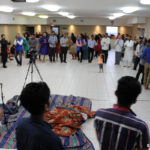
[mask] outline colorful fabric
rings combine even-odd
[[[17,123],[20,119],[29,117],[31,115],[22,107],[20,107],[17,114],[9,116],[8,115],[8,120],[10,123],[8,125],[9,133],[7,133],[7,131],[6,126],[4,126],[2,135],[0,138],[0,148],[11,149],[17,148],[16,147],[16,142],[15,131],[16,125]],[[60,136],[60,138],[64,147],[65,150],[95,150],[93,145],[91,142],[82,131],[83,130],[78,130],[76,133],[70,136],[66,137]],[[53,95],[51,99],[50,100],[51,104],[50,105],[50,110],[52,110],[57,107],[59,106],[68,105],[87,106],[90,111],[91,109],[92,103],[89,99],[81,97],[69,96],[67,96]],[[16,120],[16,122],[12,122],[11,121]]]
[[[94,117],[95,112],[91,112],[88,107],[82,106],[66,105],[67,106],[62,106],[56,107],[56,108],[49,112],[45,115],[45,121],[49,123],[52,127],[53,128],[53,132],[61,136],[69,136],[75,133],[80,129],[82,124],[87,118],[91,118]]]

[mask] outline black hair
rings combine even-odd
[[[48,86],[45,82],[37,82],[39,83],[32,82],[34,83],[30,83],[26,85],[26,86],[21,93],[20,98],[21,104],[25,109],[31,113],[31,115],[42,115],[44,112],[44,108],[45,104],[49,105],[50,90]]]
[[[122,77],[118,82],[117,92],[118,104],[122,106],[129,106],[134,103],[135,103],[138,96],[141,92],[141,86],[139,82],[138,82],[136,78],[128,76],[124,76],[126,77]]]
[[[5,34],[1,34],[1,38],[4,38],[2,37],[6,35]]]

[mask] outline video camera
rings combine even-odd
[[[33,63],[31,62],[35,63],[37,54],[37,52],[35,48],[30,48],[29,52],[28,50],[27,58],[28,58],[31,60],[28,62]]]

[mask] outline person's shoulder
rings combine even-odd
[[[111,108],[105,109],[101,108],[97,110],[95,116],[100,116],[106,114],[106,113],[111,111]]]
[[[25,126],[29,123],[29,118],[24,118],[20,120],[17,122],[17,127],[19,128]]]

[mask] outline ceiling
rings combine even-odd
[[[53,4],[61,6],[61,10],[64,11],[68,12],[78,17],[91,18],[106,18],[114,13],[121,13],[123,7],[131,6],[135,6],[140,7],[140,10],[122,17],[123,19],[123,17],[127,18],[128,17],[133,16],[150,17],[150,5],[142,5],[138,2],[141,0],[40,0],[40,2],[36,3],[14,3],[10,1],[12,0],[1,0],[1,6],[4,5],[11,6],[15,8],[13,14],[19,14],[23,11],[33,11],[37,13],[38,14],[48,15],[52,17],[62,17],[56,13],[58,12],[51,12],[46,10],[40,7],[43,5],[49,4]]]

